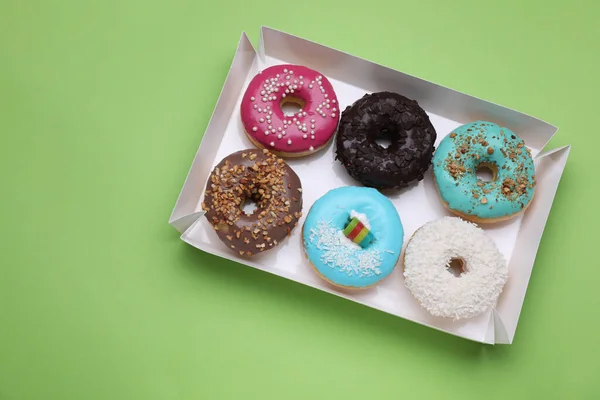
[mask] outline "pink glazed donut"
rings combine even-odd
[[[324,148],[332,139],[336,131],[339,120],[339,103],[330,81],[316,71],[303,66],[285,64],[269,67],[255,76],[250,83],[241,101],[241,118],[248,138],[259,148],[265,148],[281,157],[302,157]],[[296,103],[302,108],[294,115],[286,115],[282,109],[285,103]]]

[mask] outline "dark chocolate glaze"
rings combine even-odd
[[[436,132],[427,114],[415,101],[393,92],[378,92],[371,94],[367,94],[343,111],[336,138],[336,159],[341,161],[349,175],[366,186],[381,189],[394,189],[406,187],[414,181],[420,181],[431,164],[436,136]],[[387,138],[391,143],[388,148],[383,148],[375,142],[379,138]]]
[[[244,256],[250,256],[273,248],[289,235],[301,216],[302,204],[302,191],[300,179],[292,169],[280,158],[266,150],[249,149],[236,152],[226,157],[213,169],[208,182],[202,207],[206,212],[205,216],[212,225],[219,238],[233,251]],[[252,214],[246,215],[241,209],[248,198],[256,204],[257,208]]]

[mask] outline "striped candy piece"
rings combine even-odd
[[[363,223],[357,218],[355,217],[350,220],[350,222],[343,231],[344,235],[355,243],[363,247],[368,246],[374,239],[373,235],[368,228],[363,225]]]

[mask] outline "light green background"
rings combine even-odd
[[[598,228],[599,69],[600,7],[598,1],[381,1],[258,1],[163,0],[53,1],[0,0],[0,400],[191,399],[375,399],[468,398],[487,399],[600,399],[600,265],[594,231]],[[513,346],[492,347],[468,342],[261,272],[204,254],[184,244],[166,223],[215,104],[242,29],[256,42],[261,24],[284,30],[536,116],[561,127],[551,146],[574,144],[543,238]]]

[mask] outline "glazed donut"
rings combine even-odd
[[[436,138],[436,132],[427,114],[416,102],[396,93],[388,92],[379,92],[366,95],[344,110],[342,114],[336,139],[336,159],[343,164],[350,176],[366,186],[381,189],[404,188],[413,182],[422,180],[430,164]],[[391,143],[386,149],[375,141],[381,138],[389,139]]]
[[[529,205],[534,195],[535,185],[535,167],[529,150],[525,146],[524,141],[508,129],[487,121],[477,121],[458,127],[442,140],[434,156],[433,171],[437,188],[443,203],[452,212],[464,218],[476,223],[497,222],[511,218],[524,211]],[[476,176],[477,168],[486,167],[492,171],[493,177],[490,182],[485,182]]]
[[[363,289],[374,285],[389,275],[395,267],[399,258],[403,241],[403,227],[399,216],[391,201],[374,189],[362,187],[341,187],[330,191],[316,201],[310,209],[303,226],[303,247],[310,263],[321,277],[330,283],[341,288]]]
[[[406,287],[410,290],[414,298],[432,315],[456,320],[470,318],[482,313],[495,304],[507,280],[508,274],[507,263],[493,241],[482,229],[471,223],[456,217],[446,217],[428,223],[417,230],[407,244],[404,257],[404,274]],[[454,259],[462,265],[462,273],[457,277],[448,269]]]
[[[300,180],[294,171],[281,159],[266,150],[249,149],[236,152],[224,158],[213,170],[208,181],[202,206],[207,220],[211,223],[220,240],[224,242],[231,250],[243,256],[250,256],[271,249],[283,241],[297,224],[302,211],[302,190]],[[253,213],[247,214],[241,209],[247,200],[253,201],[257,208]]]
[[[285,64],[267,68],[253,78],[241,101],[241,118],[246,134],[252,143],[260,148],[265,148],[282,157],[299,157],[311,154],[326,146],[335,133],[339,121],[338,102],[334,89],[328,79],[312,69],[302,66]],[[285,115],[281,106],[287,102],[299,104],[301,108],[295,115]]]

